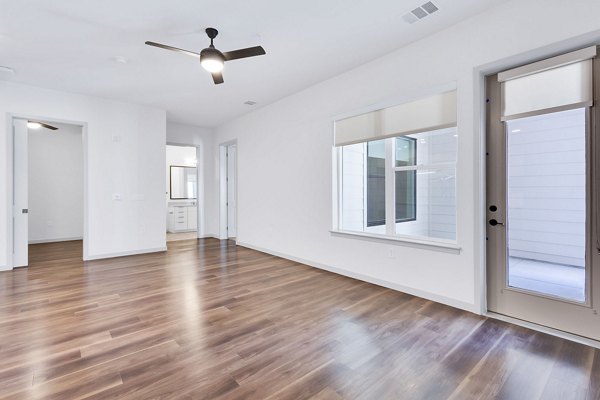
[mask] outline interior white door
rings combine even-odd
[[[237,236],[237,206],[236,201],[237,197],[236,192],[236,182],[237,178],[236,173],[237,156],[236,145],[227,146],[227,230],[229,238]]]
[[[26,120],[15,119],[13,122],[13,169],[14,173],[13,188],[13,267],[20,267],[28,265],[28,157],[28,129]]]

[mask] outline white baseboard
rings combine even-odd
[[[197,237],[201,239],[206,238],[212,238],[219,239],[218,236],[219,235],[213,234],[203,234],[205,235],[200,235]]]
[[[89,255],[84,259],[85,261],[103,259],[135,255],[151,253],[162,252],[167,251],[167,246],[162,247],[145,249],[129,251],[101,254]]]
[[[49,239],[31,240],[27,243],[31,244],[52,243],[59,242],[72,241],[79,240],[83,240],[83,237],[71,237],[67,238]]]
[[[408,287],[384,280],[374,277],[350,271],[340,268],[331,266],[294,256],[282,253],[258,246],[241,242],[235,243],[239,246],[248,248],[307,265],[313,267],[366,282],[391,289],[443,304],[477,314],[481,315],[480,310],[473,304],[467,303],[425,291]]]

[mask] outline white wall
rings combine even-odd
[[[83,164],[83,149],[82,126],[55,123],[54,126],[60,129],[54,131],[44,128],[28,130],[28,169],[29,243],[47,242],[74,239],[81,239],[83,235]]]
[[[201,127],[168,122],[167,125],[167,135],[166,142],[170,144],[187,145],[195,146],[198,148],[197,153],[198,167],[200,170],[200,181],[198,182],[199,220],[199,232],[200,236],[213,236],[218,237],[219,227],[219,214],[218,201],[219,197],[218,184],[215,186],[211,183],[218,182],[219,168],[214,166],[215,160],[215,156],[213,153],[213,147],[214,143],[213,139],[214,133],[212,129]]]
[[[506,3],[372,62],[250,113],[217,129],[216,143],[238,139],[238,243],[263,249],[442,302],[478,312],[483,310],[484,231],[483,177],[484,165],[481,119],[484,102],[482,72],[491,72],[591,43],[600,37],[600,2],[593,0],[523,0]],[[462,249],[458,255],[416,246],[398,245],[330,234],[332,215],[332,121],[337,117],[367,111],[374,106],[410,100],[453,87],[458,87],[458,115],[457,240]]]
[[[64,122],[74,121],[86,124],[87,177],[85,192],[87,199],[87,241],[84,246],[84,254],[89,258],[99,258],[128,253],[153,251],[165,248],[164,183],[166,112],[158,109],[120,102],[0,81],[0,195],[0,230],[2,234],[0,242],[0,268],[6,268],[9,262],[10,230],[9,222],[10,212],[9,186],[12,181],[9,134],[11,130],[9,113],[41,119],[52,119]],[[121,200],[113,200],[113,194],[121,194]]]

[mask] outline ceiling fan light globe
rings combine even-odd
[[[212,73],[217,72],[221,72],[223,69],[224,65],[223,61],[216,59],[209,58],[201,61],[201,64],[204,69]]]
[[[200,54],[200,62],[203,68],[211,73],[220,72],[223,70],[224,62],[225,60],[223,54],[218,50],[212,47],[210,47],[202,50]]]

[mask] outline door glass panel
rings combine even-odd
[[[585,108],[507,121],[507,208],[508,286],[575,301],[585,301],[586,259],[586,118]]]

